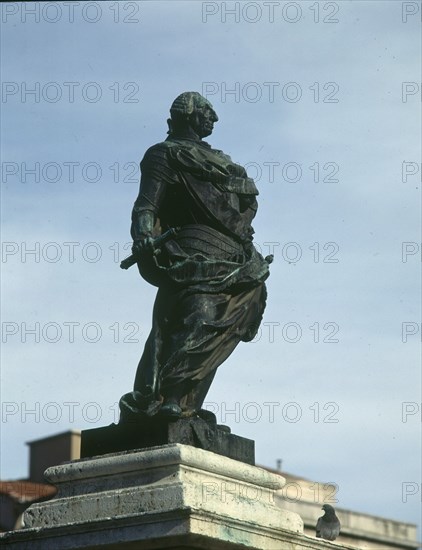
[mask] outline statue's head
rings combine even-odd
[[[195,132],[201,139],[211,134],[213,130],[214,123],[218,121],[218,117],[209,101],[197,92],[184,92],[177,97],[172,104],[170,109],[171,119],[167,120],[170,128],[169,133],[176,133],[181,130],[189,128]]]

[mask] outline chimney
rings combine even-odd
[[[76,430],[72,430],[66,432],[40,439],[28,442],[30,449],[29,480],[33,482],[45,483],[44,472],[47,468],[64,462],[80,458],[80,446],[81,432]]]

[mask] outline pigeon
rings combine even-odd
[[[331,505],[325,504],[321,507],[326,513],[318,519],[316,527],[316,537],[331,541],[334,541],[340,533],[341,524],[335,513],[334,509]]]

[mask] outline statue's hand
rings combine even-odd
[[[132,254],[136,256],[141,256],[147,254],[153,254],[153,240],[151,236],[146,236],[142,238],[134,240],[132,247]]]

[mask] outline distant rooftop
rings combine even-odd
[[[10,481],[0,481],[0,495],[4,495],[19,503],[32,503],[41,499],[50,498],[56,494],[57,490],[54,486],[41,483],[38,483],[25,480],[14,480]]]

